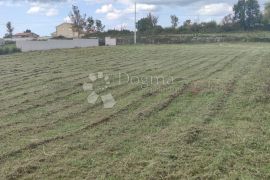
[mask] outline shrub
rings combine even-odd
[[[5,47],[3,50],[3,54],[9,54],[10,51],[8,47]]]
[[[15,47],[13,47],[10,49],[10,53],[22,52],[21,51],[21,50]]]
[[[21,52],[21,50],[15,47],[4,47],[0,48],[0,55],[4,55],[14,53]]]

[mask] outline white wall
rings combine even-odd
[[[117,41],[116,38],[114,38],[106,37],[105,40],[105,45],[108,46],[116,46],[117,45]]]
[[[57,40],[39,41],[17,41],[16,44],[17,48],[21,49],[23,53],[24,52],[33,51],[46,50],[57,49],[74,48],[79,47],[77,48],[84,47],[88,47],[99,46],[99,40],[97,39],[76,39],[72,40]]]

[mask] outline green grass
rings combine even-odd
[[[103,47],[14,54],[0,57],[0,141],[0,174],[2,179],[270,179],[270,130],[270,80],[269,43],[248,43],[243,44],[174,45],[159,45]],[[90,82],[87,75],[101,71],[112,76],[110,87],[104,90],[98,89],[99,94],[112,93],[118,103],[111,109],[104,109],[100,100],[94,105],[87,104],[87,96],[91,93],[83,91],[82,85],[86,82]],[[124,82],[119,84],[117,78],[118,72],[141,78],[155,76],[174,77],[174,83],[166,85],[158,84],[141,87],[141,84]],[[99,88],[104,85],[102,81],[97,81],[94,87]]]

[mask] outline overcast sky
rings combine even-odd
[[[101,19],[106,26],[106,29],[114,29],[125,28],[133,30],[134,28],[134,4],[135,0],[0,0],[0,36],[3,36],[6,32],[5,23],[10,20],[15,28],[15,32],[21,32],[27,29],[31,29],[34,32],[40,35],[49,35],[55,31],[55,26],[63,22],[68,22],[69,20],[68,15],[71,9],[72,4],[78,5],[82,13],[86,13],[88,16],[92,16],[96,19]],[[144,17],[147,13],[151,12],[159,17],[159,24],[163,26],[170,26],[170,15],[173,14],[179,16],[181,23],[186,19],[190,19],[197,22],[215,20],[220,21],[222,17],[232,12],[232,7],[238,0],[136,0],[138,4],[138,18]],[[259,0],[261,8],[267,0]]]

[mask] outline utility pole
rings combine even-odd
[[[135,1],[135,22],[134,26],[135,24],[134,37],[134,44],[137,44],[137,4]]]

